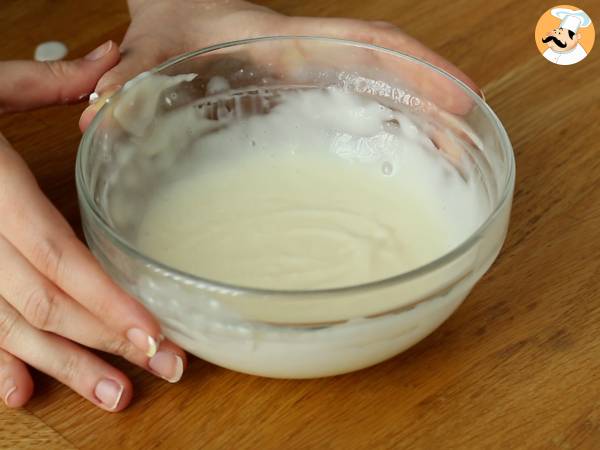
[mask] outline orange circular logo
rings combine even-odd
[[[539,18],[535,31],[535,41],[538,49],[545,59],[557,65],[571,65],[584,60],[592,49],[595,38],[595,30],[591,19],[583,10],[571,5],[559,5],[548,10]]]

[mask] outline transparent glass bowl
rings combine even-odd
[[[261,38],[232,42],[192,52],[171,60],[150,71],[161,75],[198,74],[193,81],[178,81],[166,89],[141,100],[138,122],[149,122],[167,117],[172,108],[196,102],[210,95],[216,80],[226,80],[231,90],[250,91],[260,98],[262,92],[295,86],[321,88],[335,86],[372,98],[388,107],[420,117],[432,132],[431,140],[448,155],[462,155],[460,164],[467,164],[489,206],[489,215],[483,224],[459,246],[422,267],[377,282],[326,290],[281,291],[240,287],[187,274],[145,256],[133,244],[137,226],[154,186],[184,148],[169,148],[158,155],[136,147],[131,127],[126,131],[114,117],[130,86],[145,82],[149,77],[138,76],[104,106],[83,136],[78,155],[76,177],[85,235],[89,246],[110,276],[158,317],[168,338],[200,358],[233,370],[270,377],[305,378],[335,375],[364,368],[392,357],[424,338],[452,314],[498,255],[507,231],[515,176],[514,155],[504,127],[483,100],[461,82],[436,67],[405,54],[361,43],[327,38],[289,36]],[[233,112],[242,116],[268,113],[269,105],[256,101]],[[214,120],[231,113],[231,107],[223,105],[213,111]],[[168,135],[160,145],[169,147]]]

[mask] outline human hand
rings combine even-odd
[[[132,395],[132,386],[126,376],[93,353],[86,347],[116,354],[170,381],[178,381],[186,361],[184,353],[169,342],[160,343],[160,329],[158,323],[140,304],[117,287],[101,269],[99,265],[65,220],[44,195],[26,164],[0,133],[0,396],[10,408],[23,406],[33,394],[33,383],[26,364],[52,376],[105,410],[118,411],[128,405]],[[0,62],[0,111],[5,112],[29,109],[46,105],[74,102],[86,97],[94,88],[99,78],[119,61],[119,53],[114,43],[108,42],[86,57],[75,61],[42,63],[27,61]]]
[[[319,35],[361,41],[401,51],[423,59],[445,70],[479,92],[475,83],[448,61],[393,25],[385,22],[371,22],[353,19],[333,18],[288,17],[261,6],[239,0],[224,1],[214,0],[129,0],[131,23],[121,45],[122,60],[101,78],[96,88],[101,97],[98,101],[86,109],[80,120],[80,128],[84,130],[107,98],[129,79],[175,55],[218,43],[245,38],[276,35]],[[457,97],[443,93],[439,96],[450,111],[457,106],[453,103]]]

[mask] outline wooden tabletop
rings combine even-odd
[[[0,448],[74,449],[151,448],[297,449],[312,448],[352,449],[395,448],[435,449],[488,448],[600,449],[600,40],[586,60],[574,66],[554,66],[543,59],[536,49],[533,33],[538,17],[553,4],[545,0],[468,0],[443,2],[436,0],[349,0],[332,2],[267,0],[264,4],[286,14],[384,19],[395,23],[455,63],[483,88],[488,102],[501,118],[512,140],[517,160],[517,181],[510,232],[500,257],[461,307],[442,327],[409,351],[375,367],[344,376],[306,381],[269,380],[235,373],[193,358],[182,382],[173,386],[115,358],[107,358],[133,379],[137,393],[131,407],[119,414],[105,413],[49,377],[35,373],[36,395],[23,410],[9,410],[0,406]],[[118,42],[126,30],[128,17],[124,1],[34,0],[1,0],[0,5],[0,59],[31,58],[36,44],[53,38],[67,43],[73,56],[81,55],[110,37]],[[75,227],[79,226],[73,166],[80,134],[76,125],[83,104],[0,118],[0,129],[28,161],[46,193]],[[586,10],[600,30],[600,1],[579,0],[576,5]]]

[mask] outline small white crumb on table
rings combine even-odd
[[[39,44],[36,48],[34,54],[34,59],[37,61],[54,61],[63,59],[67,54],[68,50],[65,44],[61,42],[57,41],[50,41]]]

